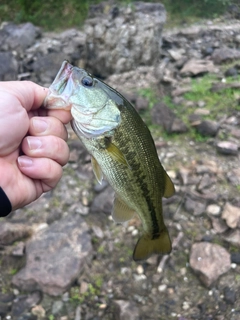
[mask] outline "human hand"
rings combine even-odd
[[[47,89],[29,81],[10,81],[8,82],[0,82],[0,185],[9,199],[12,205],[12,210],[25,206],[38,198],[44,193],[54,188],[62,176],[62,166],[67,163],[69,156],[69,150],[66,142],[67,138],[67,131],[63,124],[67,123],[71,120],[71,116],[70,112],[59,110],[48,110],[40,108],[47,93]]]

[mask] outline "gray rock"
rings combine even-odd
[[[213,61],[207,60],[192,59],[186,62],[180,72],[180,74],[187,76],[188,75],[196,75],[203,74],[209,72],[213,72],[211,73],[217,72],[217,69],[212,62]]]
[[[12,53],[13,52],[0,52],[0,81],[6,81],[15,80],[17,79],[18,69],[18,65],[17,61],[14,57]]]
[[[114,300],[115,304],[119,307],[119,311],[118,318],[116,315],[116,319],[123,320],[138,320],[140,316],[139,311],[135,303],[129,301],[123,300]]]
[[[214,63],[218,64],[222,64],[223,63],[232,61],[240,58],[240,51],[236,49],[225,47],[221,47],[223,48],[215,49],[212,55],[212,60],[213,58]]]
[[[31,308],[39,303],[42,297],[40,293],[40,292],[37,291],[27,295],[23,295],[17,296],[13,302],[12,309],[12,315],[14,319],[18,318],[19,316],[28,311],[30,311]]]
[[[182,120],[177,118],[173,111],[169,108],[163,103],[159,103],[154,105],[151,111],[151,115],[153,123],[163,126],[164,129],[169,133],[183,133],[187,131],[188,130],[186,126],[182,121]]]
[[[231,262],[230,255],[227,250],[220,246],[219,245],[205,242],[199,242],[201,243],[196,243],[192,245],[190,256],[190,265],[193,270],[198,274],[200,279],[206,287],[210,287],[220,276],[228,271],[231,267]]]
[[[193,215],[198,216],[204,213],[206,208],[206,202],[204,201],[200,201],[194,200],[189,197],[187,197],[185,203],[184,202],[185,208],[185,210],[190,214],[195,214]]]
[[[224,207],[222,214],[222,219],[224,219],[229,227],[233,229],[233,228],[240,227],[240,208],[232,205],[228,202],[227,202]]]
[[[36,77],[40,83],[45,84],[51,84],[55,77],[62,63],[65,59],[68,59],[68,57],[65,53],[61,52],[56,53],[55,52],[44,55],[36,57],[36,59],[33,65],[33,70],[36,75]]]
[[[236,67],[232,67],[228,69],[227,69],[224,74],[226,77],[234,77],[238,75],[238,69]]]
[[[2,221],[0,225],[0,244],[3,245],[7,245],[11,244],[16,241],[30,236],[32,234],[33,228],[24,224],[20,223],[13,223],[5,221]]]
[[[238,145],[235,143],[228,141],[220,141],[222,142],[218,142],[216,146],[217,147],[217,151],[220,153],[227,155],[237,155],[238,151]]]
[[[231,230],[223,235],[224,240],[225,240],[230,243],[238,247],[240,247],[240,230],[238,229],[233,229],[235,230]]]
[[[217,122],[208,120],[204,120],[199,123],[200,124],[195,125],[196,130],[202,135],[205,136],[216,136],[217,133],[219,128],[219,124]]]
[[[231,262],[236,264],[240,265],[240,252],[236,253],[232,253],[231,256]]]
[[[136,109],[136,110],[140,111],[147,110],[149,106],[149,101],[146,99],[142,97],[138,96],[134,105]]]
[[[224,288],[223,292],[224,296],[224,300],[225,300],[227,304],[234,305],[234,304],[236,300],[236,292],[227,286],[227,287]]]
[[[24,24],[16,25],[13,23],[9,22],[7,23],[3,23],[0,30],[0,49],[5,51],[16,50],[21,53],[22,53],[35,42],[37,37],[41,35],[40,29],[29,22]]]
[[[212,224],[212,226],[215,232],[220,234],[223,233],[228,230],[228,227],[224,220],[220,219],[221,218],[216,218],[212,216],[210,217]]]
[[[88,59],[86,67],[91,72],[95,74],[101,74],[102,78],[114,73],[120,73],[132,70],[141,65],[151,65],[159,59],[160,55],[161,39],[162,29],[166,19],[166,12],[164,6],[159,3],[150,3],[136,2],[130,7],[117,7],[118,11],[117,15],[113,15],[113,11],[116,10],[116,5],[109,5],[109,3],[104,3],[94,6],[90,9],[90,18],[85,22],[85,26],[87,54]]]
[[[54,296],[59,295],[66,291],[74,280],[78,277],[79,273],[82,269],[86,259],[91,257],[92,248],[90,235],[88,233],[88,228],[86,224],[80,216],[74,215],[76,216],[68,216],[61,220],[54,223],[46,229],[41,232],[35,234],[33,238],[26,243],[26,266],[15,275],[12,280],[13,284],[20,288],[22,290],[34,290],[39,289],[48,294]]]
[[[56,301],[55,300],[52,306],[52,314],[55,315],[59,314],[63,308],[64,304],[63,301],[59,300]]]
[[[96,196],[93,201],[91,206],[90,211],[94,213],[97,212],[103,212],[109,214],[112,212],[113,203],[114,197],[114,193],[113,189],[109,186],[102,192],[96,195]]]

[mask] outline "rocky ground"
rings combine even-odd
[[[133,102],[150,125],[161,161],[175,184],[176,193],[172,198],[164,200],[163,207],[165,219],[173,244],[173,250],[170,255],[152,257],[142,263],[132,261],[133,248],[141,232],[141,225],[137,217],[123,225],[114,224],[110,216],[113,198],[113,192],[107,184],[98,185],[93,175],[89,156],[69,126],[70,162],[65,166],[62,180],[52,192],[44,195],[36,202],[11,214],[6,218],[0,220],[0,319],[47,319],[52,320],[109,319],[134,320],[176,319],[181,320],[200,319],[235,320],[240,319],[240,181],[239,153],[240,123],[239,92],[240,24],[237,20],[230,23],[223,20],[205,22],[200,25],[163,31],[160,62],[149,66],[139,63],[135,70],[126,70],[116,74],[108,74],[105,81],[117,88]],[[58,33],[44,33],[29,23],[14,29],[14,25],[4,25],[0,31],[1,45],[0,59],[2,80],[19,79],[29,79],[48,86],[53,79],[63,59],[68,58],[72,63],[87,65],[86,56],[85,33],[76,29]],[[220,94],[231,88],[235,98],[224,110],[211,109],[204,95],[196,103],[187,99],[185,93],[192,91],[191,80],[201,79],[206,74],[217,76],[211,85],[211,92]],[[137,90],[151,87],[157,89],[158,99],[149,111],[150,98],[143,98]],[[169,96],[175,108],[170,108],[160,97]]]

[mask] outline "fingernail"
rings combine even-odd
[[[20,156],[22,157],[18,157],[18,163],[20,167],[28,167],[32,166],[33,162],[31,158],[24,156]]]
[[[46,131],[47,127],[48,127],[48,123],[45,120],[37,118],[34,118],[33,121],[33,126],[36,131],[36,132],[40,133]]]
[[[30,150],[40,149],[42,145],[42,144],[41,140],[35,137],[27,137],[27,139],[28,145]]]

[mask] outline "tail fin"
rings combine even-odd
[[[135,247],[133,255],[133,259],[136,261],[140,260],[144,260],[146,259],[153,254],[165,254],[170,253],[172,248],[171,243],[170,237],[169,236],[168,231],[165,227],[165,229],[161,231],[161,233],[159,237],[155,239],[151,239],[148,235],[143,235],[138,241]]]

